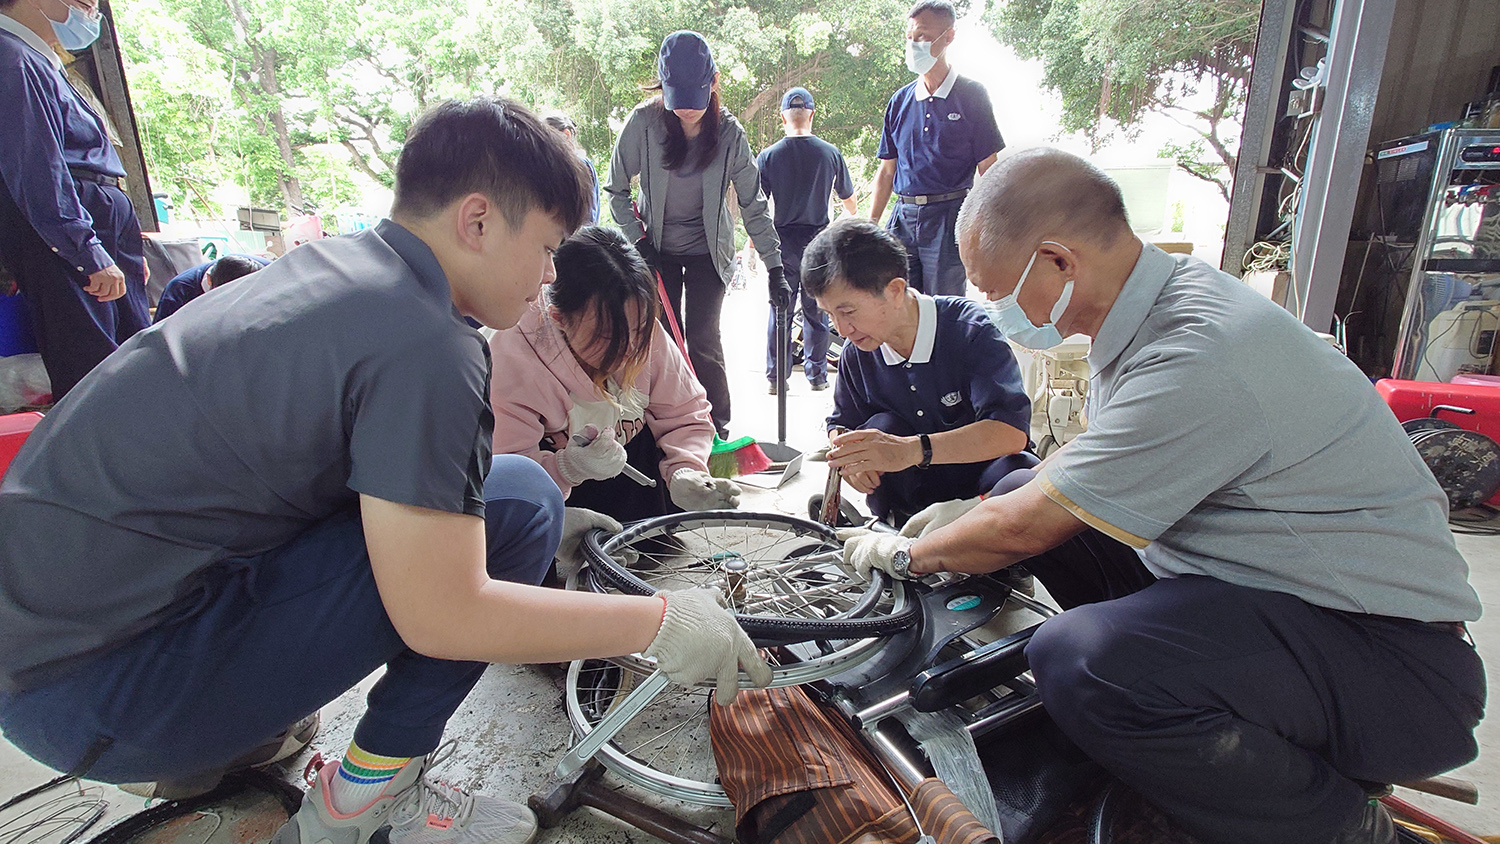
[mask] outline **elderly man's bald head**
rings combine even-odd
[[[1089,242],[1106,249],[1131,231],[1119,186],[1098,168],[1078,156],[1055,149],[1040,148],[1024,151],[995,164],[980,178],[962,206],[957,225],[958,242],[986,257],[1031,251],[1044,239],[1059,238]]]

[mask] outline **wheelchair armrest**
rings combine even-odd
[[[972,697],[1015,678],[1028,669],[1024,650],[1040,623],[971,651],[920,673],[911,683],[909,689],[912,705],[920,712],[935,712]]]

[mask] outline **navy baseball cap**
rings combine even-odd
[[[698,32],[678,31],[667,36],[662,43],[658,59],[658,75],[662,86],[664,106],[668,109],[707,109],[710,101],[710,88],[716,73],[716,68],[709,45]]]
[[[786,92],[781,101],[781,111],[796,108],[811,110],[815,108],[813,97],[809,91],[802,87],[793,87]]]

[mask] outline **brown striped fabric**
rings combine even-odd
[[[913,844],[919,837],[917,826],[884,770],[845,720],[822,709],[797,687],[764,690],[742,690],[731,707],[710,706],[711,739],[722,785],[736,808],[736,832],[741,844]],[[926,779],[908,796],[922,822],[922,830],[941,844],[999,844],[999,839],[983,826],[939,779]]]

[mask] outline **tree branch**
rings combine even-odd
[[[1230,198],[1229,184],[1224,180],[1213,174],[1201,169],[1198,163],[1179,158],[1176,161],[1177,166],[1192,177],[1211,183],[1216,187],[1227,202]]]
[[[808,60],[797,66],[786,70],[777,76],[775,80],[764,85],[761,91],[754,96],[741,113],[740,119],[743,124],[750,125],[774,102],[778,102],[783,91],[792,84],[819,73],[822,68],[822,64],[829,54],[827,50],[819,50]]]
[[[365,156],[349,138],[344,138],[339,142],[347,150],[355,166],[377,184],[385,184],[385,181],[380,174],[373,170]]]

